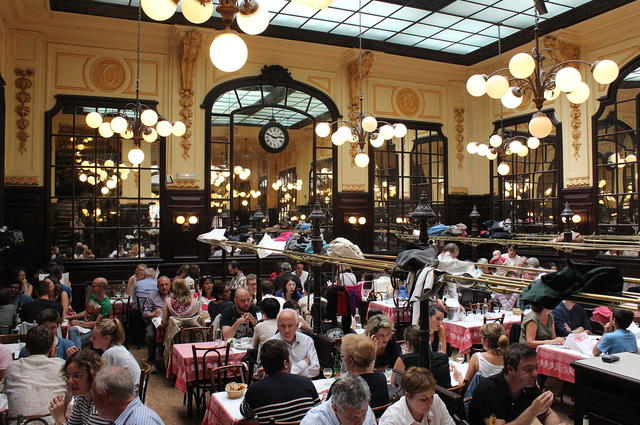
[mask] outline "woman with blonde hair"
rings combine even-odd
[[[393,366],[401,353],[400,349],[393,336],[394,332],[394,326],[390,318],[385,315],[374,315],[369,318],[365,330],[365,334],[372,339],[376,346],[376,353],[375,370],[384,370]]]
[[[390,402],[387,386],[387,382],[384,373],[374,371],[374,363],[376,356],[376,346],[371,338],[364,335],[348,334],[342,338],[341,349],[341,353],[343,365],[347,372],[351,376],[360,376],[368,385],[371,393],[370,402],[370,406],[374,407],[386,404]]]
[[[164,353],[165,363],[169,362],[174,336],[179,333],[182,328],[189,327],[199,327],[204,326],[204,319],[201,315],[202,304],[199,299],[194,298],[186,281],[180,278],[176,278],[173,282],[172,289],[172,296],[165,299],[165,304],[162,317],[162,326],[165,331],[164,343],[165,347]]]
[[[509,344],[509,340],[503,327],[500,323],[487,323],[482,326],[480,330],[484,352],[479,352],[472,355],[469,364],[465,378],[465,382],[470,382],[477,373],[484,377],[490,376],[501,372],[504,368],[504,363],[503,356],[506,349]]]
[[[141,370],[137,361],[131,353],[122,345],[125,340],[125,334],[124,327],[118,318],[113,319],[104,319],[96,324],[91,338],[92,348],[103,350],[102,361],[104,366],[119,366],[126,370],[133,379],[137,391],[140,379]]]
[[[147,265],[142,263],[137,265],[133,275],[129,278],[126,287],[125,291],[127,295],[131,295],[132,289],[135,283],[136,282],[145,278],[144,276],[144,272],[147,267]]]

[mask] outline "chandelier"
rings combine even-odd
[[[133,139],[134,147],[129,151],[127,156],[132,165],[137,166],[144,161],[144,153],[140,147],[141,139],[149,143],[155,142],[158,137],[167,137],[172,134],[179,137],[186,133],[186,125],[180,121],[171,122],[158,115],[155,110],[141,103],[139,98],[140,90],[140,60],[141,28],[141,9],[139,5],[138,11],[136,60],[136,94],[135,103],[128,103],[121,112],[112,114],[108,113],[104,116],[96,111],[88,113],[85,119],[87,125],[91,128],[98,129],[98,133],[104,138],[109,138],[117,133],[123,139]],[[113,118],[108,122],[104,120],[109,117]]]
[[[317,136],[321,138],[331,136],[331,140],[334,145],[340,146],[347,142],[351,143],[354,148],[358,147],[360,151],[355,156],[354,161],[357,166],[363,168],[368,166],[370,159],[364,148],[369,144],[375,148],[381,147],[386,140],[390,140],[394,137],[401,138],[407,134],[407,127],[401,123],[391,124],[384,121],[379,121],[373,116],[364,112],[363,61],[364,53],[362,49],[362,14],[359,12],[358,57],[358,79],[360,86],[359,104],[360,108],[358,122],[354,122],[346,120],[338,120],[332,123],[321,122],[316,125],[315,131]],[[332,127],[338,127],[332,135]],[[363,6],[359,0],[359,11]]]
[[[538,139],[546,137],[551,133],[553,125],[547,115],[541,112],[544,102],[554,100],[564,91],[570,103],[581,104],[590,97],[590,88],[582,79],[581,73],[576,67],[581,64],[588,65],[596,82],[603,84],[609,84],[617,78],[619,70],[617,64],[611,60],[601,60],[591,63],[581,60],[568,60],[560,62],[557,53],[549,48],[540,49],[539,41],[540,31],[538,25],[539,13],[547,13],[542,1],[536,1],[534,32],[535,46],[530,53],[518,53],[511,58],[507,68],[501,68],[488,75],[480,74],[473,75],[467,80],[466,87],[471,96],[479,97],[485,94],[494,99],[500,99],[503,106],[510,109],[518,108],[523,100],[523,94],[528,89],[532,94],[532,100],[538,112],[534,113],[529,125],[529,133]],[[508,70],[512,77],[503,75]]]

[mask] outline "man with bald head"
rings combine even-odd
[[[112,305],[107,294],[108,283],[106,279],[102,277],[97,277],[92,281],[91,290],[91,295],[85,311],[65,317],[68,319],[71,326],[68,331],[69,337],[79,349],[89,341],[95,324],[104,318],[108,318],[111,314],[112,310]],[[82,322],[74,319],[84,319]]]
[[[247,289],[241,288],[237,288],[235,295],[234,304],[228,307],[221,313],[220,323],[224,340],[232,338],[252,337],[255,326],[257,322],[257,311],[256,306],[251,303],[251,295]]]
[[[304,376],[311,378],[318,376],[320,369],[317,353],[312,338],[298,331],[298,326],[299,320],[297,311],[290,309],[284,309],[277,315],[277,323],[278,333],[271,339],[278,339],[284,341],[289,348],[291,355],[291,373]]]

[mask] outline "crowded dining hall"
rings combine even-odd
[[[637,425],[640,408],[640,173],[640,2],[629,0],[4,0],[0,2],[0,425]]]

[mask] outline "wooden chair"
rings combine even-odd
[[[241,383],[248,383],[249,375],[249,370],[248,366],[244,361],[243,363],[213,367],[209,366],[208,370],[208,374],[210,378],[211,386],[213,388],[213,392],[217,392],[224,391],[227,383],[240,379]]]
[[[140,399],[144,405],[146,397],[146,392],[148,387],[148,383],[151,370],[151,366],[144,358],[141,362],[141,371],[138,391]]]
[[[393,404],[393,402],[389,402],[389,403],[383,405],[377,406],[372,408],[372,410],[376,419],[378,419],[383,415],[387,408]]]
[[[129,316],[130,296],[125,297],[127,298],[118,298],[113,301],[112,306],[112,318],[118,318],[125,327],[128,321]]]
[[[485,315],[483,318],[483,322],[484,324],[491,323],[497,323],[504,324],[504,320],[505,316],[504,314],[499,317],[491,318],[487,318]]]
[[[188,403],[187,408],[188,416],[192,418],[192,402],[195,398],[196,407],[199,419],[204,414],[206,394],[212,392],[212,386],[209,378],[207,375],[207,363],[214,363],[220,365],[225,364],[229,357],[224,357],[219,349],[207,347],[196,347],[196,345],[192,345],[192,352],[194,363],[195,380],[188,383],[187,388],[187,395]],[[199,357],[199,353],[202,353],[202,358]],[[215,360],[211,359],[215,356]],[[224,358],[224,364],[222,362]]]
[[[14,328],[8,325],[0,324],[0,335],[7,335],[12,333],[12,330]]]
[[[44,418],[45,417],[33,417],[35,418],[30,418],[23,422],[21,423],[24,425],[35,424],[44,425],[48,425],[47,419],[46,421]]]
[[[174,339],[174,343],[198,343],[202,342],[213,341],[213,337],[212,332],[210,327],[187,327],[181,329]]]
[[[462,395],[456,393],[439,386],[436,386],[436,393],[439,397],[444,403],[448,411],[456,423],[466,420],[466,413],[464,405],[464,399]]]
[[[377,301],[384,301],[385,298],[387,294],[386,292],[371,292],[369,297],[373,296],[374,300]]]
[[[50,415],[33,415],[31,416],[21,416],[22,420],[21,425],[30,424],[48,425],[46,418],[50,418]],[[16,423],[18,417],[8,417],[8,415],[4,417],[8,422],[6,423]]]

